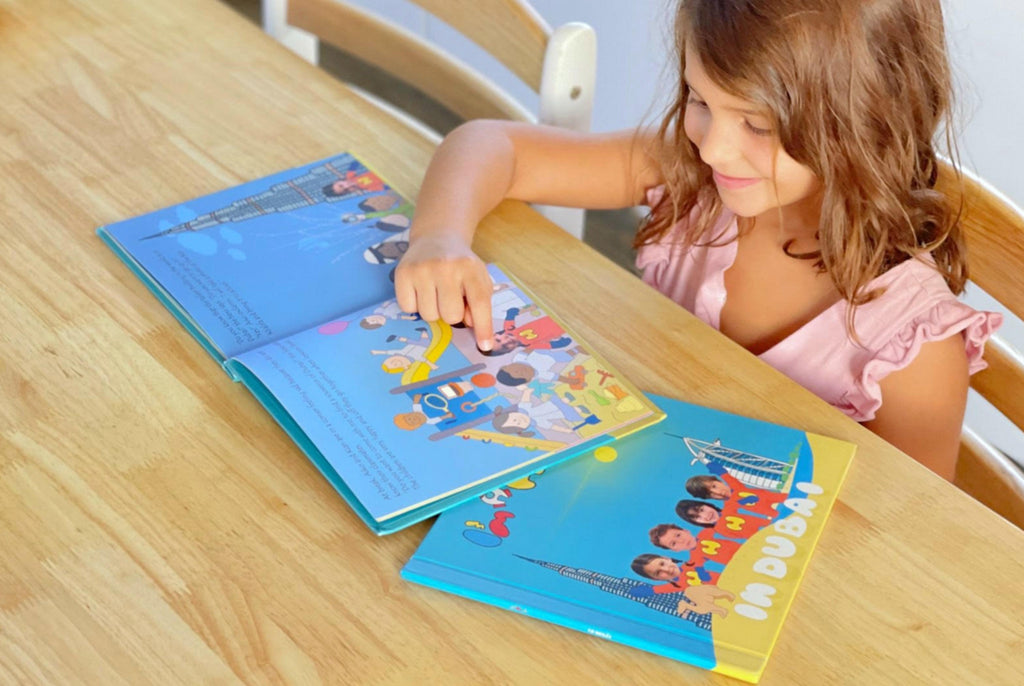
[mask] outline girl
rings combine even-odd
[[[720,573],[697,569],[674,558],[652,554],[641,554],[635,558],[631,564],[632,570],[637,574],[656,581],[667,581],[668,583],[653,586],[646,584],[639,585],[630,589],[630,595],[636,598],[649,598],[657,594],[682,592],[688,600],[679,602],[676,610],[685,618],[689,612],[699,614],[714,613],[724,617],[728,615],[728,610],[716,604],[717,599],[723,598],[730,602],[736,598],[734,594],[715,585]]]
[[[491,349],[490,281],[470,246],[476,223],[505,197],[553,205],[614,208],[646,202],[652,209],[635,240],[644,280],[764,360],[949,480],[953,477],[969,374],[984,367],[981,355],[984,342],[1001,321],[999,315],[975,311],[955,300],[967,277],[963,239],[953,201],[933,190],[938,167],[932,139],[946,121],[951,95],[939,0],[680,0],[675,25],[681,83],[658,130],[591,135],[503,122],[472,122],[454,131],[439,148],[424,179],[407,252],[395,275],[398,304],[428,320],[481,322],[475,333],[481,350]]]

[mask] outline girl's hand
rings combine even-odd
[[[478,348],[484,352],[493,349],[493,337],[491,313],[491,300],[493,285],[485,265],[462,237],[448,235],[428,235],[413,240],[395,271],[395,287],[398,304],[406,312],[417,312],[426,321],[442,320],[449,324],[464,323],[473,328]]]

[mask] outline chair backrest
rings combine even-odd
[[[967,236],[970,279],[1002,304],[1010,312],[1024,320],[1024,213],[982,181],[965,173],[960,182],[949,165],[942,164],[937,188],[954,200],[963,194],[962,222]],[[1024,472],[988,440],[968,430],[964,432],[956,478],[956,485],[1024,529]],[[1024,358],[997,334],[986,346],[985,358],[990,367],[972,376],[971,386],[1020,429],[1024,430]]]
[[[589,131],[596,76],[596,38],[592,27],[574,21],[552,30],[526,0],[409,0],[481,47],[540,96],[536,114],[477,71],[416,34],[384,18],[344,0],[263,0],[264,30],[316,64],[320,39],[408,84],[463,119],[493,118],[544,123],[580,131]],[[575,236],[582,237],[583,211],[558,208],[539,209]]]

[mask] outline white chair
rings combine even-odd
[[[312,63],[318,63],[320,39],[384,71],[419,90],[463,119],[495,118],[542,123],[584,132],[590,129],[596,69],[596,38],[592,27],[573,21],[553,30],[525,0],[410,0],[416,5],[452,27],[489,53],[540,96],[536,115],[480,73],[414,33],[382,17],[342,0],[263,0],[263,30]],[[584,211],[572,208],[538,207],[540,211],[573,235],[582,238]],[[439,135],[416,122],[409,122],[427,138],[439,143]]]
[[[968,255],[971,279],[1018,318],[1024,318],[1024,214],[1004,197],[977,177],[964,173],[963,182],[964,212],[962,218],[968,241]],[[1018,526],[1024,529],[1024,470],[986,438],[967,428],[963,434],[955,481],[956,485]],[[971,387],[1020,429],[1024,430],[1024,357],[997,333],[986,346],[985,357],[990,367],[971,377]],[[949,165],[941,164],[937,188],[953,199],[959,198],[958,182]]]

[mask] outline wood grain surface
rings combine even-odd
[[[229,378],[93,233],[96,227],[346,150],[359,154],[403,192],[413,197],[431,152],[428,144],[213,0],[135,1],[0,0],[0,674],[2,684],[358,684],[735,683],[686,665],[403,582],[397,574],[428,528],[426,523],[382,539],[369,532],[251,395]],[[486,221],[479,235],[478,251],[516,274],[612,363],[649,391],[855,441],[860,450],[779,639],[763,684],[1014,684],[1024,670],[1024,534],[713,331],[522,204],[506,202]]]

